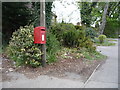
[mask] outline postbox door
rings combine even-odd
[[[41,31],[41,38],[40,36],[41,40],[41,44],[46,44],[46,32],[45,31]]]
[[[34,31],[34,43],[40,44],[41,43],[40,34],[40,29],[39,28],[35,28]]]

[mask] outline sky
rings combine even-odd
[[[54,7],[52,8],[52,12],[57,15],[57,21],[60,22],[63,20],[67,23],[70,22],[68,23],[72,23],[76,25],[77,22],[80,22],[81,18],[80,20],[80,10],[79,10],[77,5],[76,0],[60,0],[58,1],[54,1],[53,4]]]

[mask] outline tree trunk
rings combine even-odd
[[[102,17],[102,22],[100,26],[99,27],[99,33],[102,34],[103,34],[106,22],[106,17],[109,5],[108,1],[105,5]]]

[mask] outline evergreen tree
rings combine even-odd
[[[14,32],[16,30],[21,26],[23,26],[27,25],[30,20],[32,13],[31,15],[30,8],[28,8],[28,4],[30,3],[26,2],[3,2],[2,5],[2,29],[3,37],[3,41],[7,41],[6,40],[8,41],[12,34],[12,32]]]
[[[5,41],[6,42],[8,43],[9,40],[13,32],[19,28],[21,26],[23,26],[31,24],[35,26],[35,27],[38,26],[39,26],[40,22],[40,2],[3,2],[2,5],[2,31],[3,45]],[[52,15],[51,10],[52,6],[52,2],[45,2],[46,8],[46,25],[48,28],[51,22]]]

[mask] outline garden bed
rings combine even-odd
[[[101,65],[105,62],[105,57],[101,60],[102,59],[94,60],[89,60],[84,57],[82,57],[78,58],[78,59],[73,56],[76,56],[74,55],[79,53],[77,53],[70,53],[66,55],[69,58],[63,57],[65,58],[61,57],[61,54],[59,54],[58,59],[56,62],[49,64],[45,67],[40,67],[42,66],[35,68],[27,66],[15,67],[17,66],[15,66],[13,61],[5,58],[3,58],[2,63],[2,77],[3,81],[9,80],[13,78],[11,77],[9,77],[9,73],[12,72],[18,72],[25,75],[26,77],[31,78],[35,78],[41,75],[45,75],[57,77],[62,78],[64,78],[78,80],[82,80],[84,83],[91,74],[98,64],[102,64]]]

